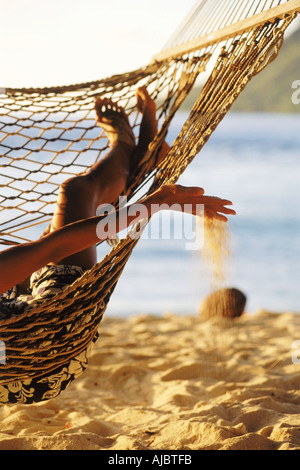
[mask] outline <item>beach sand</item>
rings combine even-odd
[[[300,340],[300,315],[288,313],[278,315],[261,311],[251,314],[247,314],[235,322],[215,325],[196,316],[176,316],[168,313],[162,316],[141,315],[125,319],[110,318],[107,312],[101,327],[101,337],[92,354],[88,370],[60,396],[53,400],[35,405],[20,405],[0,408],[0,450],[50,450],[226,450],[300,450],[300,359],[300,348],[292,349],[294,341]]]

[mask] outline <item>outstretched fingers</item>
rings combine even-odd
[[[221,214],[218,212],[205,208],[205,218],[210,220],[214,220],[216,219],[224,222],[228,222],[228,218],[222,214]]]
[[[196,203],[196,208],[195,215],[199,215],[199,212],[197,206],[204,206],[204,214],[206,218],[213,219],[217,219],[226,222],[229,220],[225,215],[236,215],[236,211],[226,206],[232,206],[232,201],[224,199],[217,197],[203,195],[205,191],[201,188],[196,188],[192,187],[190,188],[185,188],[186,194],[192,195],[192,199],[189,200]],[[203,215],[203,211],[200,210],[200,214]]]
[[[206,218],[211,219],[215,219],[220,220],[226,222],[228,221],[228,218],[223,214],[230,215],[236,215],[236,211],[224,206],[231,205],[232,205],[232,202],[227,200],[217,199],[219,198],[213,198],[214,200],[215,201],[205,204],[204,209],[204,214]]]

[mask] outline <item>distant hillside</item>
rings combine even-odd
[[[300,104],[296,105],[292,103],[292,83],[297,80],[300,80],[300,28],[296,32],[286,39],[277,59],[272,63],[262,72],[251,80],[234,105],[232,110],[236,112],[269,112],[280,113],[278,112],[293,113],[300,112]],[[199,94],[201,87],[197,87],[186,100],[183,106],[184,109],[189,109]]]
[[[300,105],[296,105],[292,103],[292,92],[293,94],[292,83],[296,80],[300,80],[300,28],[293,35],[287,38],[281,50],[277,59],[271,64],[260,74],[253,78],[239,98],[232,109],[233,111],[264,112],[300,112]]]

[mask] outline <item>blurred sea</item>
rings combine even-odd
[[[220,125],[202,151],[179,180],[181,184],[202,186],[208,195],[219,196],[233,201],[233,206],[237,213],[236,217],[230,217],[231,251],[226,267],[225,287],[233,286],[242,290],[247,296],[247,311],[252,312],[260,308],[276,312],[300,312],[300,121],[300,115],[229,114]],[[128,263],[109,304],[108,314],[119,316],[141,313],[159,314],[169,312],[180,314],[197,312],[199,304],[211,291],[211,277],[199,251],[186,250],[186,240],[149,239],[150,228],[145,238],[140,241]],[[168,141],[172,142],[187,116],[180,114],[170,130]],[[163,219],[153,220],[154,224],[163,223]]]

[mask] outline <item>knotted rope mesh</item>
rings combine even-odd
[[[252,77],[276,58],[283,42],[284,31],[294,18],[294,13],[257,26],[246,33],[236,35],[217,43],[159,61],[133,72],[100,81],[64,87],[41,89],[6,89],[1,103],[0,136],[1,170],[0,223],[1,243],[6,246],[33,239],[37,225],[42,232],[51,219],[60,183],[71,176],[82,174],[106,152],[108,146],[106,137],[96,123],[94,109],[95,96],[108,97],[125,108],[137,138],[141,119],[136,110],[135,93],[137,87],[145,85],[157,103],[159,122],[159,132],[150,146],[148,153],[128,187],[127,195],[129,199],[143,190],[148,194],[162,185],[176,182],[187,166],[200,151]],[[104,259],[63,292],[44,305],[0,323],[0,340],[5,341],[7,360],[0,369],[0,385],[44,375],[67,363],[87,348],[97,332],[99,323],[120,276],[138,240],[130,231],[126,238],[118,242]],[[195,83],[209,68],[210,72],[185,124],[165,158],[158,166],[150,167],[148,162],[159,152],[173,118]],[[138,226],[141,232],[149,220],[145,221]]]

